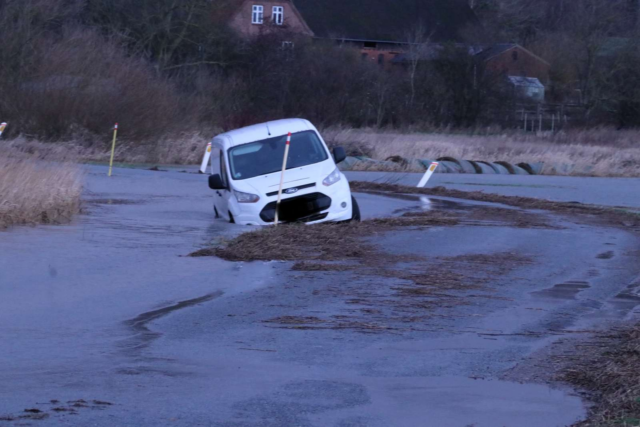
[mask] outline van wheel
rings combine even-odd
[[[229,210],[229,222],[233,224],[235,224],[235,220],[232,213]]]
[[[359,206],[356,200],[353,196],[351,196],[352,206],[352,216],[351,221],[361,222],[361,215],[360,211]]]
[[[218,212],[216,207],[214,205],[214,214],[216,219],[220,218],[219,212]]]

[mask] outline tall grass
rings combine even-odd
[[[323,130],[322,134],[330,145],[343,145],[351,155],[365,155],[378,160],[384,160],[392,156],[400,156],[407,159],[424,159],[433,160],[443,157],[450,157],[467,160],[504,161],[514,164],[522,162],[531,163],[544,162],[543,174],[550,175],[597,176],[610,177],[640,177],[640,130],[618,131],[607,129],[578,130],[550,134],[525,134],[515,131],[490,134],[433,133],[403,133],[392,131],[329,128]],[[166,164],[199,164],[208,141],[222,130],[210,128],[174,135],[168,134],[151,142],[119,141],[116,151],[116,162]],[[110,145],[80,139],[64,142],[46,143],[20,137],[2,144],[26,155],[61,161],[73,159],[85,161],[108,161]],[[357,170],[373,170],[408,171],[424,171],[423,166],[415,162],[378,164],[371,162],[360,162]]]
[[[617,131],[610,129],[600,129],[562,132],[557,134],[524,134],[513,131],[491,135],[484,135],[429,133],[406,133],[345,129],[329,129],[324,132],[325,138],[333,144],[345,146],[350,153],[356,155],[366,155],[379,160],[384,160],[392,156],[399,156],[410,159],[428,159],[433,160],[443,157],[452,157],[465,160],[504,161],[514,164],[522,162],[534,163],[539,162],[545,163],[542,174],[560,175],[619,176],[623,177],[640,176],[640,131]]]
[[[0,153],[0,229],[13,225],[56,224],[68,222],[74,214],[79,212],[81,191],[82,187],[80,170],[77,166],[70,163],[48,163],[31,159],[24,156],[10,157],[4,153]]]

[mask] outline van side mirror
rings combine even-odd
[[[335,163],[337,164],[345,160],[346,158],[346,154],[344,148],[340,147],[335,147],[333,150],[333,155]]]
[[[220,175],[218,174],[214,174],[209,176],[209,187],[214,190],[221,190],[226,188],[223,183]]]

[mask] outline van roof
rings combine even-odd
[[[285,135],[290,132],[293,133],[309,130],[315,130],[315,127],[308,121],[304,119],[295,118],[293,119],[285,119],[258,124],[234,130],[219,135],[214,138],[224,141],[225,149],[239,145],[266,139],[271,137]]]

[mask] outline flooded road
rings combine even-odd
[[[487,276],[491,290],[465,293],[465,303],[425,310],[388,291],[404,284],[399,279],[341,272],[290,271],[291,264],[275,262],[231,263],[215,258],[188,258],[185,254],[231,238],[248,229],[213,220],[211,195],[204,176],[190,173],[120,169],[108,180],[105,166],[88,166],[84,213],[68,226],[15,228],[0,234],[0,425],[194,426],[563,426],[585,415],[582,401],[570,390],[546,384],[506,381],[504,374],[533,353],[551,345],[561,334],[594,328],[609,321],[632,317],[637,311],[638,239],[622,230],[581,224],[544,213],[549,228],[512,227],[508,223],[467,221],[455,226],[393,232],[370,239],[390,254],[418,255],[439,263],[462,258],[470,270]],[[357,194],[364,219],[428,210],[469,213],[482,204],[451,200]],[[508,269],[492,270],[506,259],[503,254],[517,254],[527,260]],[[373,323],[386,326],[382,332],[362,327]]]

